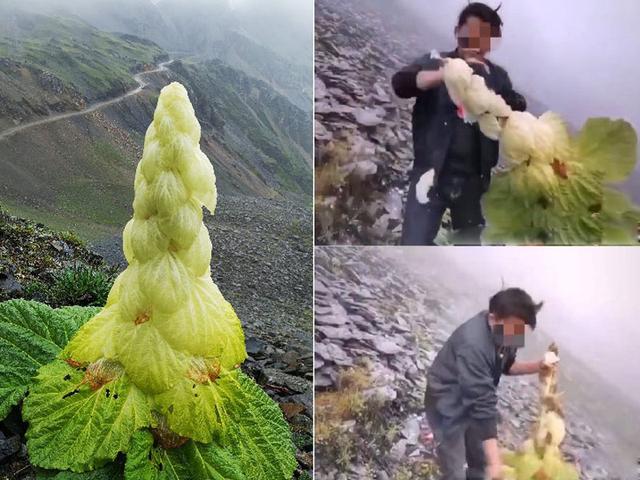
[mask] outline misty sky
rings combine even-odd
[[[561,114],[579,128],[589,116],[605,116],[628,119],[640,131],[640,38],[639,30],[640,0],[619,0],[608,2],[600,0],[504,0],[500,13],[504,21],[503,39],[491,58],[507,69],[516,87]],[[459,13],[466,4],[467,0],[400,0],[422,13],[426,26],[452,42],[443,45],[425,45],[425,51],[434,48],[443,49],[455,46],[453,30]],[[486,0],[487,4],[497,7],[501,0]]]
[[[640,350],[638,343],[640,336],[640,249],[633,247],[626,248],[586,247],[441,247],[437,249],[424,249],[422,255],[426,258],[434,255],[443,256],[453,265],[468,275],[482,306],[487,302],[488,296],[499,289],[503,278],[506,286],[518,286],[528,291],[535,300],[545,300],[545,305],[539,315],[539,327],[557,341],[561,349],[568,349],[579,358],[620,387],[626,386],[635,398],[640,392]],[[465,285],[465,279],[460,278],[459,285]]]

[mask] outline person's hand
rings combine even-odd
[[[442,83],[444,78],[444,70],[442,66],[437,70],[424,70],[417,73],[416,80],[416,85],[418,89],[423,90],[427,90]]]
[[[489,480],[503,480],[503,469],[502,464],[491,464],[486,467],[486,478]]]
[[[549,351],[550,352],[546,352],[543,358],[540,362],[540,371],[550,370],[558,364],[559,360],[559,356],[553,352]]]

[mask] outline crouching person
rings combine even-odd
[[[457,328],[440,350],[428,371],[428,384],[425,397],[426,415],[436,443],[436,452],[442,480],[477,480],[502,478],[502,464],[497,437],[497,388],[502,374],[513,375],[534,374],[556,362],[557,357],[537,362],[516,362],[517,349],[524,345],[526,327],[532,330],[536,327],[536,316],[543,303],[536,304],[524,290],[511,288],[499,292],[490,299],[488,311],[483,311]]]

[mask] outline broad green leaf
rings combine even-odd
[[[289,428],[278,405],[249,377],[239,371],[237,382],[240,392],[234,392],[230,389],[220,391],[230,421],[225,444],[230,444],[234,455],[238,459],[246,478],[253,480],[290,480],[297,465],[294,448]]]
[[[248,477],[243,474],[237,461],[228,449],[216,443],[204,444],[190,441],[180,448],[166,450],[160,447],[153,447],[153,437],[148,431],[137,431],[132,440],[125,466],[125,480],[248,480]]]
[[[62,339],[64,343],[60,346],[64,348],[66,345],[80,328],[83,325],[100,312],[102,308],[97,307],[65,306],[54,310],[54,314],[58,318],[60,322],[64,322],[67,335]]]
[[[640,222],[640,211],[624,193],[609,188],[604,191],[602,210],[601,215],[603,223],[603,243],[610,245],[629,245],[638,243],[638,226]]]
[[[70,307],[55,310],[46,305],[33,301],[11,300],[0,304],[0,419],[4,418],[10,410],[24,396],[39,368],[53,360],[81,325],[98,312],[99,308],[83,307]]]
[[[221,376],[214,384],[201,385],[190,382],[189,389],[181,385],[170,393],[155,397],[161,412],[166,416],[169,427],[178,434],[192,438],[196,435],[211,438],[224,443],[238,460],[243,473],[251,480],[290,480],[296,466],[293,445],[289,428],[278,405],[252,380],[238,370]],[[200,422],[193,422],[194,417],[204,419]],[[194,428],[194,423],[200,426]]]
[[[80,472],[94,469],[114,459],[119,452],[126,452],[132,435],[137,430],[153,423],[151,413],[144,394],[129,382],[125,374],[110,380],[95,390],[87,383],[83,382],[85,371],[71,367],[62,361],[56,360],[41,369],[31,390],[24,403],[23,417],[29,424],[26,436],[30,460],[34,465],[44,468]]]
[[[37,472],[36,476],[36,480],[123,480],[124,478],[121,465],[114,463],[109,463],[103,467],[89,472],[77,473],[66,471],[58,472],[60,471],[42,470]]]
[[[494,244],[519,244],[528,243],[527,239],[531,232],[531,221],[528,217],[528,208],[521,198],[517,198],[512,192],[508,173],[499,173],[494,176],[490,189],[482,198],[482,207],[488,226],[483,233],[483,243]]]
[[[575,139],[575,145],[577,149],[577,158],[588,168],[604,172],[604,180],[608,182],[616,182],[625,180],[634,169],[637,159],[637,135],[631,124],[623,120],[613,120],[606,118],[592,118],[587,121],[578,135]]]

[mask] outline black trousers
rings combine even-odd
[[[427,406],[426,413],[429,425],[433,433],[436,444],[436,452],[442,480],[484,480],[485,476],[486,462],[482,441],[472,422],[460,424],[453,427],[443,428],[443,417],[432,407]]]
[[[441,225],[443,216],[446,210],[450,210],[452,221],[452,226],[455,231],[454,243],[462,245],[480,245],[481,241],[480,237],[485,224],[481,208],[481,197],[484,192],[482,179],[478,176],[465,178],[446,176],[439,178],[437,186],[432,186],[428,194],[429,201],[425,204],[419,203],[416,197],[416,186],[420,177],[416,175],[411,181],[404,215],[401,245],[433,245]]]

